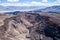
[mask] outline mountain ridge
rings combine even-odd
[[[60,6],[49,6],[51,7],[47,7],[42,9],[35,10],[34,12],[40,12],[51,13],[60,13]]]
[[[54,20],[51,21],[50,19],[53,19],[53,18],[51,18],[52,16],[49,17],[49,16],[46,16],[41,14],[36,14],[36,13],[33,13],[31,14],[31,13],[23,13],[10,18],[7,18],[4,20],[4,25],[0,26],[0,35],[1,37],[0,38],[1,40],[59,40],[60,39],[60,34],[59,34],[60,32],[59,30],[60,30],[60,26],[59,26],[60,24],[58,25],[58,24],[55,24],[59,22],[54,23]],[[58,32],[56,33],[56,31]],[[5,34],[3,35],[3,34]],[[57,20],[58,20],[58,19]],[[48,34],[47,34],[48,33]],[[56,34],[56,35],[55,35]],[[58,35],[59,35],[59,36]],[[42,38],[41,38],[42,37]]]

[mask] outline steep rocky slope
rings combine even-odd
[[[25,14],[23,13],[21,14],[20,14],[16,16],[9,18],[5,19],[4,22],[4,26],[3,24],[0,28],[0,40],[60,40],[60,25],[59,27],[60,23],[58,25],[57,21],[55,24],[54,20],[52,21],[49,19],[54,19],[52,17],[38,14],[34,14],[26,13]]]

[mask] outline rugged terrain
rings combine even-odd
[[[60,40],[60,18],[58,18],[49,14],[45,14],[31,13],[23,13],[9,18],[7,18],[4,20],[4,24],[1,26],[0,27],[0,40]]]

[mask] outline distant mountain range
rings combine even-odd
[[[44,6],[45,7],[41,6],[1,6],[0,4],[0,11],[4,11],[11,10],[28,10],[26,11],[37,9],[41,9],[46,7]]]
[[[18,12],[22,10],[23,11],[35,12],[39,12],[50,13],[55,13],[53,14],[57,13],[60,14],[60,6],[52,6],[48,7],[38,6],[0,6],[0,11],[13,11],[11,12],[6,12],[6,14],[17,14],[22,12]],[[11,10],[18,10],[13,12],[14,11]]]
[[[41,11],[45,12],[50,11],[60,11],[60,6],[53,6],[49,7],[41,6],[1,6],[0,4],[0,11],[9,10],[30,10]]]
[[[52,7],[48,7],[43,9],[34,10],[34,12],[43,12],[54,13],[60,13],[60,6],[50,6]]]

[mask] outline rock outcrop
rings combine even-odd
[[[43,16],[39,14],[35,14],[25,13],[26,14],[23,13],[18,15],[17,15],[13,17],[5,19],[4,22],[4,26],[3,24],[0,28],[0,40],[60,40],[60,26],[52,21],[51,21],[49,16]]]

